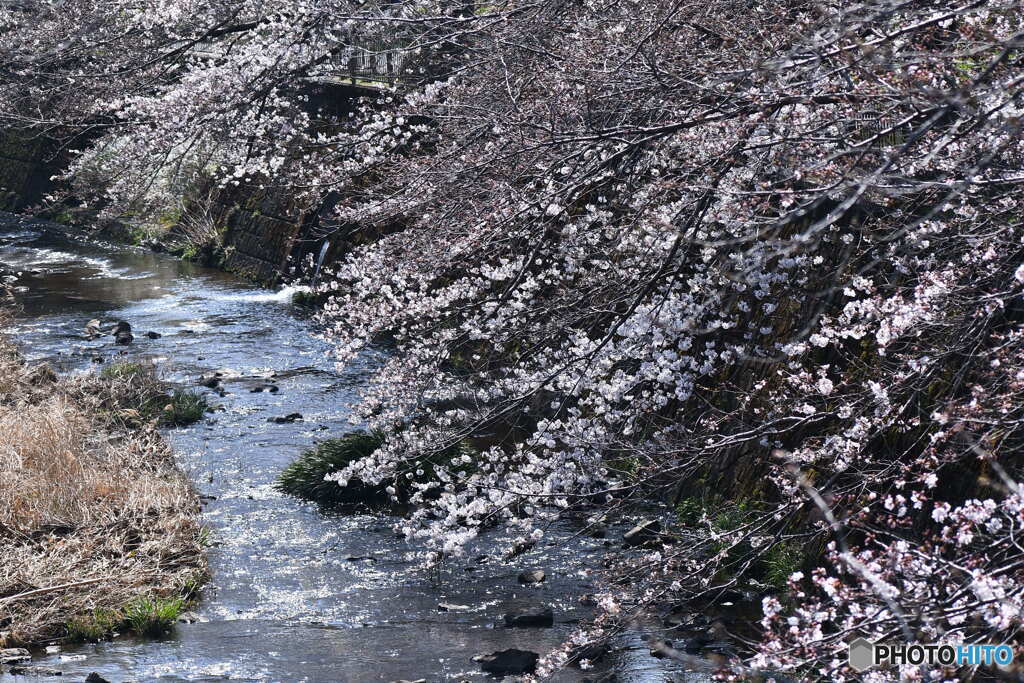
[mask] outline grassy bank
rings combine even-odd
[[[115,372],[62,379],[46,368],[27,366],[8,340],[0,340],[0,548],[0,646],[35,644],[65,639],[100,639],[120,630],[152,634],[166,630],[205,580],[204,539],[197,494],[175,464],[167,444],[156,429],[176,403],[149,372]]]

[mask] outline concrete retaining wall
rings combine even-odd
[[[317,212],[301,206],[280,190],[242,186],[214,193],[213,219],[223,230],[224,268],[256,282],[273,285],[287,275],[290,267],[317,255],[325,239],[332,241],[328,261],[346,251],[349,239],[337,236],[338,231],[319,219]],[[18,211],[38,203],[54,188],[50,178],[62,169],[67,161],[59,146],[43,138],[0,130],[0,210]],[[315,121],[326,115],[318,125],[329,129],[331,118],[344,121],[356,97],[380,96],[381,92],[342,83],[306,83],[301,87]],[[197,188],[195,196],[209,195],[209,188]]]
[[[53,187],[50,177],[58,171],[61,165],[59,160],[55,159],[55,146],[45,138],[20,131],[0,131],[0,210],[17,211],[39,203]]]
[[[274,284],[284,275],[292,249],[306,219],[306,213],[278,192],[241,186],[218,194],[214,201],[213,214],[217,223],[225,228],[223,239],[224,254],[223,267],[248,279],[265,284]]]

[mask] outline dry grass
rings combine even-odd
[[[131,406],[150,400],[161,391],[152,376],[138,375],[121,378],[58,379],[48,371],[26,367],[9,343],[0,340],[0,548],[0,646],[38,643],[67,636],[67,624],[89,624],[97,614],[113,615],[139,599],[187,597],[206,576],[197,494],[176,466],[153,421]],[[118,627],[116,617],[108,625]]]

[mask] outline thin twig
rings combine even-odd
[[[101,577],[43,588],[36,589],[0,599],[0,604],[12,602],[17,600],[75,587],[97,583],[110,579],[110,577]]]

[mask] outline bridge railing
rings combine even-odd
[[[346,44],[339,52],[332,63],[325,65],[313,77],[317,80],[336,82],[347,82],[365,87],[385,87],[396,83],[408,77],[406,69],[411,60],[408,46],[400,40],[393,38],[371,38],[350,34],[346,39]],[[190,54],[212,59],[227,57],[225,44],[215,40],[208,40],[196,45]]]
[[[393,83],[402,80],[406,75],[404,71],[410,56],[405,45],[393,39],[364,39],[352,38],[344,60],[346,68],[342,70],[332,70],[331,77],[348,78],[357,81]]]

